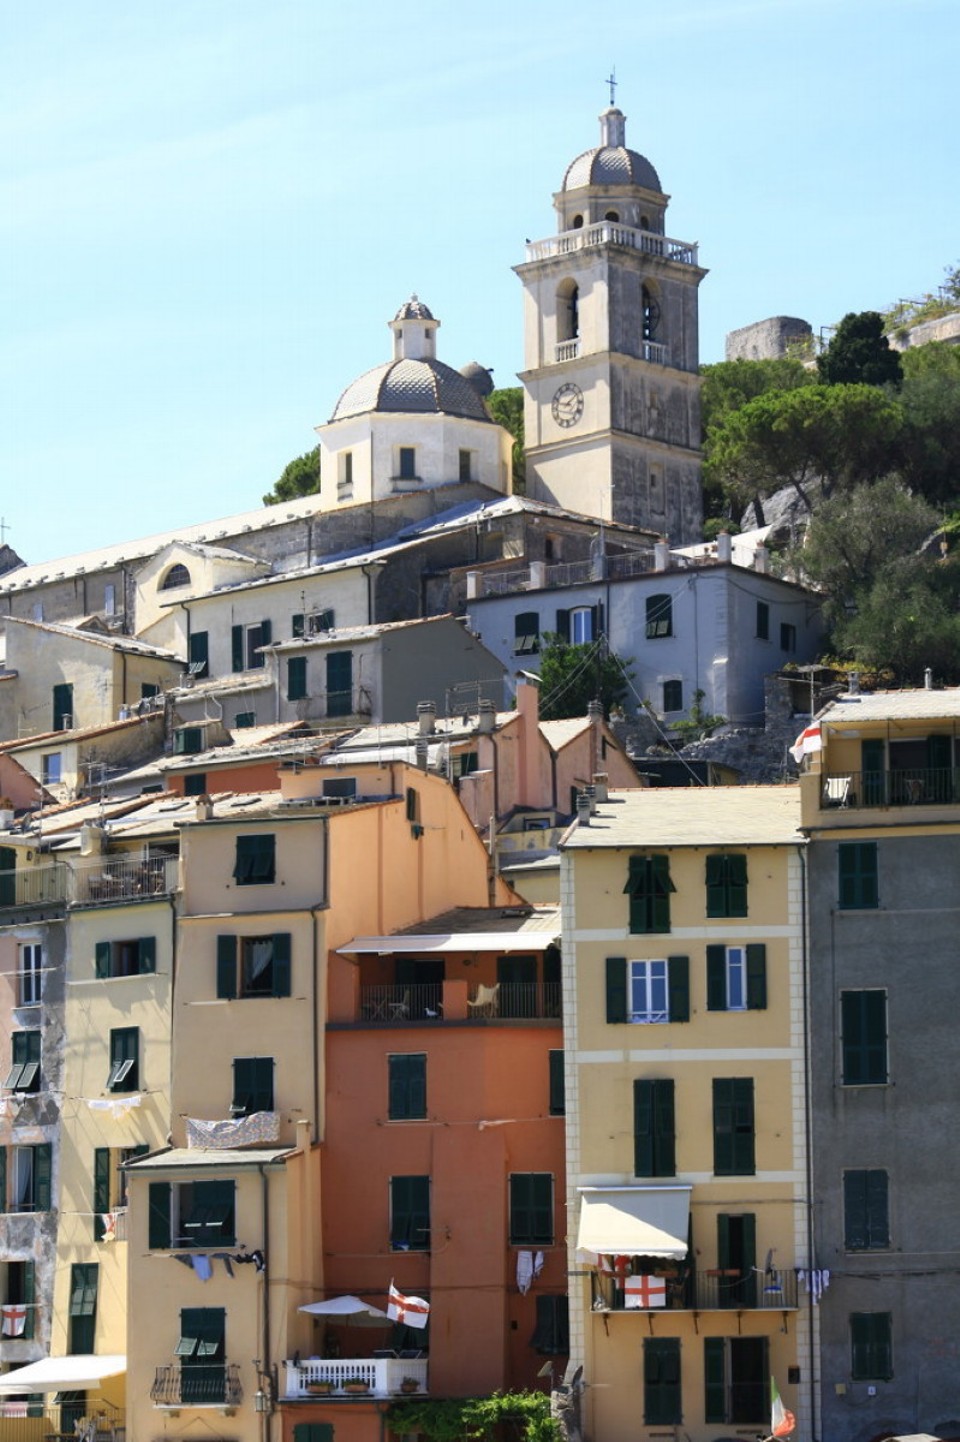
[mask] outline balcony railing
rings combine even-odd
[[[156,1407],[207,1406],[237,1406],[242,1402],[243,1392],[238,1364],[214,1363],[209,1365],[185,1366],[170,1364],[158,1367],[150,1392],[151,1399]]]
[[[4,1442],[45,1442],[60,1438],[77,1438],[84,1442],[125,1442],[125,1412],[114,1408],[98,1397],[95,1404],[82,1401],[54,1402],[49,1394],[42,1394],[43,1401],[35,1396],[29,1400],[0,1400],[0,1439]]]
[[[960,769],[948,768],[898,768],[893,770],[832,774],[822,778],[821,805],[825,808],[874,808],[878,807],[955,805],[960,801]]]
[[[482,573],[479,584],[481,596],[504,595],[522,591],[561,588],[592,581],[600,582],[609,579],[623,579],[654,572],[654,554],[651,549],[626,554],[601,557],[593,561],[587,560],[545,566],[539,571],[529,568],[507,571]]]
[[[68,893],[69,869],[64,863],[17,869],[0,872],[0,911],[46,906],[56,906],[65,904]]]
[[[637,1306],[634,1299],[628,1298],[612,1276],[592,1273],[592,1311],[603,1312],[664,1310],[670,1311],[742,1310],[795,1310],[798,1305],[797,1273],[792,1269],[766,1272],[756,1269],[743,1273],[737,1270],[716,1269],[697,1272],[683,1271],[662,1277],[654,1276],[650,1294],[656,1299],[649,1307]]]
[[[400,1395],[412,1389],[403,1385],[405,1381],[415,1382],[419,1393],[426,1394],[428,1390],[428,1359],[420,1357],[392,1357],[364,1359],[340,1359],[334,1360],[311,1358],[285,1363],[284,1399],[289,1400],[313,1400],[324,1395],[335,1396],[338,1400],[367,1395],[382,1397]]]
[[[555,361],[559,363],[565,361],[575,359],[578,357],[580,350],[580,339],[577,337],[556,343],[555,348]]]
[[[366,686],[359,686],[350,690],[330,691],[322,695],[301,698],[293,703],[298,719],[322,722],[344,722],[362,718],[369,718],[373,713],[372,695]]]
[[[432,983],[364,985],[360,988],[359,1021],[388,1024],[419,1023],[433,1025],[452,1020],[560,1020],[562,1013],[561,982],[517,982],[484,984],[449,981]]]
[[[575,253],[582,250],[609,244],[624,246],[668,260],[694,266],[698,264],[698,245],[670,238],[663,235],[633,228],[616,222],[606,221],[529,243],[526,248],[527,263]]]
[[[73,863],[70,901],[77,905],[105,904],[113,901],[145,899],[166,896],[177,890],[180,860],[175,856],[160,856],[141,858],[125,857],[99,857]]]

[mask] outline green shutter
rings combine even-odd
[[[548,1052],[549,1062],[549,1114],[554,1115],[565,1115],[565,1081],[564,1052],[558,1048]]]
[[[232,671],[237,674],[245,669],[244,644],[244,631],[242,625],[234,625],[231,629],[231,643]]]
[[[723,857],[719,855],[707,855],[706,860],[706,877],[707,917],[721,917],[726,915],[726,890],[724,879]]]
[[[675,889],[669,878],[669,858],[665,855],[653,855],[652,861],[653,904],[652,911],[652,932],[670,932],[670,906],[669,893]]]
[[[255,1109],[255,1095],[257,1087],[256,1058],[241,1058],[233,1059],[233,1106],[236,1111],[242,1109],[247,1114]]]
[[[207,675],[209,668],[209,658],[208,635],[207,631],[191,632],[188,645],[188,661],[192,674],[199,679]]]
[[[657,1079],[654,1086],[654,1175],[661,1177],[674,1176],[676,1172],[675,1159],[675,1134],[674,1083],[673,1079]]]
[[[6,1176],[7,1150],[6,1146],[0,1145],[0,1212],[6,1213],[7,1209],[7,1195]]]
[[[45,1143],[34,1146],[34,1205],[36,1211],[50,1211],[52,1206],[52,1144]]]
[[[889,1380],[893,1375],[892,1358],[891,1313],[853,1313],[850,1317],[852,1352],[852,1376],[854,1380]]]
[[[687,956],[670,956],[668,963],[669,1022],[688,1022],[690,1018],[689,961]]]
[[[292,638],[296,639],[304,637],[305,631],[305,618],[303,613],[295,613],[292,617],[291,632]]]
[[[722,1213],[717,1215],[717,1265],[719,1270],[724,1271],[731,1269],[730,1230],[730,1216]]]
[[[565,608],[556,610],[556,633],[561,641],[569,643],[570,639],[570,612],[569,608]]]
[[[721,1337],[709,1337],[704,1339],[704,1368],[705,1388],[704,1421],[708,1423],[726,1423],[725,1384],[725,1339]]]
[[[644,1339],[643,1347],[644,1369],[644,1422],[647,1426],[677,1424],[682,1421],[680,1378],[680,1342],[678,1338],[649,1337]]]
[[[707,958],[707,1011],[723,1011],[727,1009],[726,981],[726,948],[722,945],[708,945],[706,950]]]
[[[152,937],[139,938],[139,971],[143,974],[151,974],[156,972],[156,939]]]
[[[753,1175],[755,1170],[753,1087],[752,1078],[714,1078],[713,1085],[714,1168],[716,1175]]]
[[[307,695],[307,657],[289,657],[287,665],[287,699],[293,701],[304,699]]]
[[[95,974],[97,979],[108,979],[111,974],[111,943],[107,941],[98,941],[95,946]]]
[[[94,1155],[93,1207],[94,1216],[93,1221],[94,1241],[102,1241],[104,1233],[102,1214],[110,1211],[110,1182],[111,1168],[109,1148],[95,1148]]]
[[[847,1250],[864,1250],[867,1246],[867,1225],[866,1184],[867,1172],[862,1170],[845,1172],[843,1182],[844,1216],[844,1245]]]
[[[606,962],[606,1023],[625,1023],[628,1019],[627,976],[627,966],[626,959],[622,957],[607,957]]]
[[[747,859],[745,854],[734,854],[727,857],[727,875],[728,897],[727,915],[733,917],[744,917],[748,914],[747,899]]]
[[[237,940],[236,936],[220,934],[217,938],[217,999],[235,999],[237,994]]]
[[[275,933],[273,937],[273,994],[278,997],[288,997],[291,993],[291,933]]]
[[[25,1305],[25,1317],[24,1328],[21,1336],[25,1338],[33,1338],[35,1334],[36,1302],[36,1274],[35,1261],[28,1260],[23,1262],[23,1301]]]
[[[841,998],[842,1051],[843,1083],[847,1085],[883,1084],[887,1082],[886,1031],[886,994],[883,990],[843,991]]]
[[[767,1003],[766,968],[766,944],[748,944],[746,950],[747,976],[747,1009],[766,1009]]]
[[[272,643],[272,622],[268,619],[263,619],[260,624],[261,645],[268,645]]]
[[[654,1175],[653,1149],[654,1084],[651,1080],[639,1079],[634,1081],[634,1175],[638,1177],[649,1177]]]
[[[148,1245],[151,1249],[169,1249],[171,1242],[171,1185],[167,1182],[149,1182]]]
[[[866,1172],[865,1205],[867,1245],[875,1250],[889,1247],[888,1173],[881,1169],[873,1169]]]

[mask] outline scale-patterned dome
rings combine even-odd
[[[478,421],[490,421],[476,387],[451,367],[435,359],[417,359],[403,358],[385,363],[363,374],[343,390],[330,419],[334,421],[371,412],[416,413],[442,413]]]
[[[617,108],[611,107],[600,116],[602,145],[584,152],[571,162],[565,173],[561,188],[564,192],[587,186],[608,187],[626,185],[638,186],[662,194],[660,181],[655,168],[645,157],[625,146],[625,116]]]

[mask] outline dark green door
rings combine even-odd
[[[932,734],[927,739],[927,771],[926,785],[923,789],[924,798],[936,802],[950,802],[953,798],[953,769],[952,765],[953,737],[943,734]]]
[[[881,806],[885,804],[885,743],[880,737],[861,741],[861,756],[863,804],[869,806]]]
[[[221,1404],[225,1401],[226,1383],[225,1352],[225,1310],[217,1308],[186,1308],[181,1310],[181,1338],[176,1350],[181,1362],[181,1401],[185,1404]]]
[[[16,878],[15,874],[16,860],[16,852],[15,848],[0,847],[0,906],[12,906],[16,904]]]
[[[351,651],[327,653],[326,661],[327,717],[340,717],[352,715],[353,710],[353,656]]]
[[[500,1016],[517,1018],[537,1016],[536,998],[537,966],[536,956],[508,955],[497,958],[497,977],[499,985],[498,1009]]]
[[[719,1302],[721,1306],[740,1308],[752,1308],[756,1306],[756,1263],[755,1216],[751,1214],[720,1214],[717,1219],[718,1225]]]
[[[730,1338],[730,1424],[763,1424],[769,1416],[769,1391],[767,1349],[767,1339],[760,1337]]]

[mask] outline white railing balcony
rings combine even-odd
[[[425,1395],[428,1390],[428,1360],[424,1357],[387,1356],[387,1357],[334,1359],[306,1358],[297,1363],[285,1361],[285,1382],[283,1396],[285,1400],[306,1400],[328,1395],[340,1399],[359,1396],[393,1397],[414,1391]]]
[[[656,257],[686,265],[698,266],[698,245],[674,239],[655,233],[637,229],[615,222],[605,221],[593,225],[561,233],[555,236],[529,243],[526,248],[526,260],[532,262],[575,253],[583,250],[610,244],[628,247]]]
[[[669,363],[668,350],[667,345],[647,340],[641,342],[641,355],[643,360],[655,364],[665,365]]]
[[[555,343],[555,362],[561,362],[575,359],[579,356],[580,350],[580,340],[578,336],[574,338]]]

